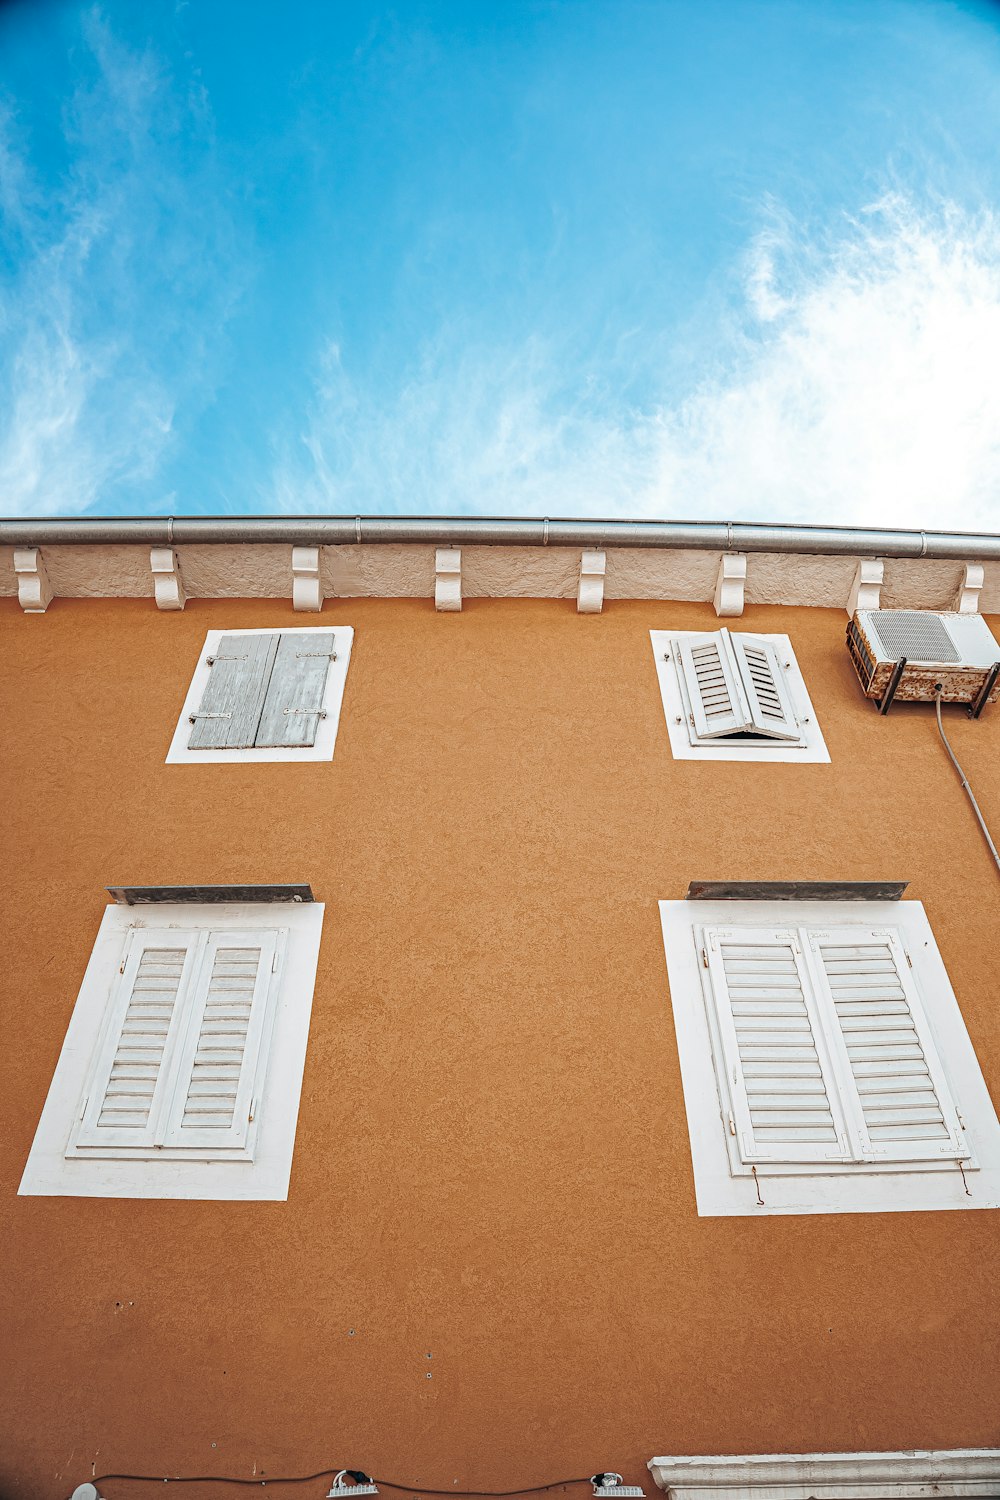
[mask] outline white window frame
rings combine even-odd
[[[709,1216],[906,1211],[1000,1207],[1000,1125],[942,959],[921,902],[660,901],[660,912],[671,1002],[677,1039],[699,1215]],[[720,1046],[715,1031],[715,1005],[701,953],[700,929],[713,926],[770,929],[793,926],[832,930],[862,926],[896,929],[912,963],[912,976],[938,1060],[958,1110],[970,1154],[960,1170],[953,1160],[908,1162],[832,1161],[820,1165],[802,1162],[757,1162],[755,1176],[734,1147],[729,1119],[731,1104],[719,1075]]]
[[[307,627],[261,626],[253,629],[209,630],[200,654],[166,758],[166,764],[189,764],[329,761],[333,758],[354,636],[353,628],[337,624]],[[212,669],[208,658],[216,655],[222,638],[268,634],[299,635],[307,638],[317,633],[333,634],[336,659],[330,662],[322,705],[324,716],[319,721],[315,743],[311,746],[190,749],[188,743],[192,727],[191,718],[202,701]]]
[[[700,738],[692,725],[693,713],[681,660],[681,648],[694,640],[720,632],[651,630],[650,635],[664,714],[673,758],[682,760],[744,761],[762,763],[830,763],[830,757],[789,637],[784,634],[766,634],[748,631],[732,634],[745,635],[773,647],[784,675],[784,686],[800,729],[799,739],[742,739],[734,737]]]
[[[34,1138],[19,1190],[21,1195],[133,1198],[283,1201],[287,1199],[324,909],[322,903],[166,903],[142,907],[112,906],[106,908]],[[78,1148],[78,1137],[90,1081],[107,1034],[108,1019],[130,930],[168,937],[172,931],[233,934],[265,931],[279,933],[280,960],[266,1014],[251,1137],[245,1150],[220,1150],[197,1146],[152,1149]]]

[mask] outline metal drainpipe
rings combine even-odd
[[[159,546],[212,543],[280,543],[304,545],[382,544],[563,546],[591,548],[660,548],[859,556],[922,557],[970,561],[1000,561],[1000,535],[800,525],[769,525],[737,522],[563,520],[482,518],[384,517],[229,517],[0,520],[0,545],[33,546],[77,544],[96,545],[134,544]]]

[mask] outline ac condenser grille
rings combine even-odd
[[[870,621],[876,635],[887,656],[894,660],[921,661],[939,663],[958,662],[961,658],[945,626],[937,616],[929,612],[880,610],[871,612]]]

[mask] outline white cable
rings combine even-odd
[[[940,736],[952,763],[960,778],[962,786],[968,797],[981,830],[986,840],[995,863],[1000,871],[1000,856],[989,831],[965,774],[952,749],[943,728],[941,709],[942,686],[938,683],[935,696],[937,723]]]

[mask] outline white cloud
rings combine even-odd
[[[989,212],[974,217],[949,204],[918,209],[913,201],[894,195],[819,240],[775,213],[746,256],[735,307],[712,327],[697,331],[703,380],[689,393],[666,392],[656,367],[664,331],[621,339],[603,366],[577,362],[573,349],[535,338],[501,348],[443,338],[387,402],[349,380],[337,348],[327,349],[298,450],[284,451],[270,501],[283,509],[435,511],[769,519],[967,529],[1000,525],[1000,226]],[[651,395],[637,410],[623,410],[615,388],[634,387],[638,368]]]
[[[229,229],[204,190],[211,152],[198,140],[183,167],[173,143],[186,111],[151,56],[130,52],[117,42],[98,12],[85,16],[81,77],[63,122],[69,165],[55,192],[33,181],[28,135],[11,106],[0,111],[0,235],[15,271],[0,281],[0,509],[10,514],[67,514],[108,509],[116,493],[133,486],[146,504],[171,437],[177,405],[204,382],[206,330],[218,328],[231,296],[211,258]]]

